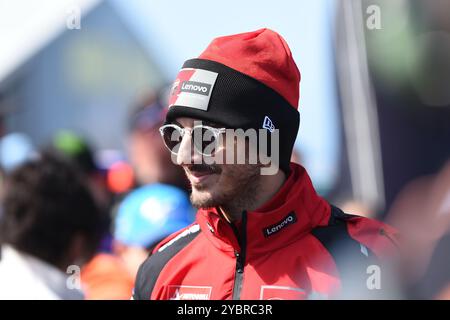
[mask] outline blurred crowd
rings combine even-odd
[[[0,299],[127,299],[131,297],[134,281],[138,268],[159,241],[193,222],[195,213],[189,201],[188,184],[181,168],[175,166],[163,146],[158,129],[164,118],[164,109],[160,100],[156,95],[150,95],[137,104],[130,118],[128,141],[129,151],[125,158],[100,162],[94,149],[84,137],[68,130],[59,131],[44,148],[35,149],[27,136],[20,133],[13,133],[3,136],[0,142],[1,174],[1,199],[0,227],[1,247],[0,270]]]
[[[158,129],[164,118],[164,99],[157,95],[151,95],[138,103],[130,117],[128,140],[128,153],[125,158],[102,164],[95,155],[95,149],[82,137],[68,130],[58,132],[45,147],[36,150],[25,134],[13,133],[3,136],[0,142],[1,180],[1,202],[0,225],[1,247],[0,270],[0,299],[24,298],[38,299],[127,299],[131,296],[138,267],[148,256],[156,244],[170,234],[192,223],[195,215],[189,200],[189,187],[182,170],[173,164],[162,143]],[[450,299],[450,210],[450,158],[440,171],[430,176],[417,178],[405,186],[384,216],[386,221],[398,229],[401,235],[398,259],[391,275],[397,284],[395,298]],[[355,201],[347,201],[341,205],[346,212],[379,218],[366,204]],[[292,160],[301,162],[301,155],[294,153]]]
[[[396,197],[391,207],[386,210],[384,217],[385,222],[396,228],[400,235],[397,260],[392,263],[396,266],[389,270],[389,277],[393,277],[395,290],[394,297],[401,299],[450,299],[450,165],[450,158],[439,171],[431,175],[419,177],[406,184]],[[380,219],[374,210],[367,205],[358,201],[350,200],[342,203],[342,209],[346,212],[353,213],[373,218]]]

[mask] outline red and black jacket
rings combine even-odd
[[[214,209],[199,209],[195,223],[163,240],[155,249],[152,255],[141,265],[137,275],[133,299],[298,299],[339,297],[346,289],[358,294],[367,289],[368,267],[372,265],[380,265],[381,261],[395,252],[395,231],[388,226],[371,219],[344,214],[341,210],[328,204],[325,200],[317,195],[304,168],[291,163],[291,174],[279,192],[266,205],[254,212],[243,212],[242,219],[238,224],[230,224]]]

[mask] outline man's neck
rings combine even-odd
[[[244,210],[249,211],[254,211],[262,206],[274,197],[276,193],[280,190],[286,180],[286,175],[283,171],[279,170],[277,174],[269,176],[261,176],[260,181],[258,188],[256,197],[250,201],[244,201],[235,203],[225,207],[223,206],[219,207],[220,211],[228,222],[232,222],[241,219],[242,213]]]

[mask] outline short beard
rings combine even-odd
[[[228,172],[229,177],[228,178],[233,181],[233,186],[223,190],[220,194],[207,197],[203,199],[194,199],[193,194],[190,197],[192,205],[198,209],[203,208],[221,207],[224,210],[233,215],[238,215],[248,208],[251,208],[256,201],[260,187],[260,183],[259,179],[260,175],[260,168],[254,165],[245,165],[244,169]]]

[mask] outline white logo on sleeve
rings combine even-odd
[[[364,256],[368,257],[369,255],[367,247],[362,244],[360,244],[361,252]]]

